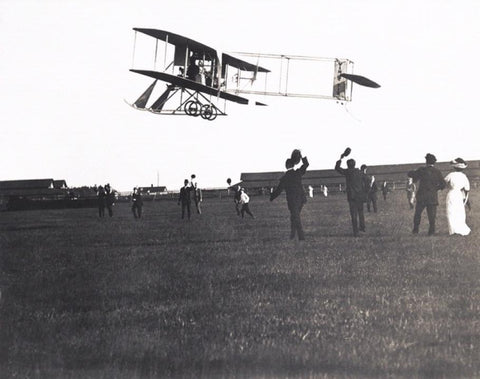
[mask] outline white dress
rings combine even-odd
[[[455,234],[464,235],[464,236],[469,234],[471,230],[466,223],[466,215],[464,203],[464,198],[465,196],[463,190],[468,191],[470,190],[469,180],[465,174],[461,172],[456,171],[448,174],[445,178],[449,191],[446,196],[446,209],[449,232],[450,235]]]

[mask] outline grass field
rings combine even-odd
[[[256,219],[236,217],[232,199],[209,199],[203,203],[204,214],[193,216],[190,222],[180,220],[180,209],[172,200],[145,204],[143,220],[134,220],[128,204],[116,204],[114,218],[97,219],[95,209],[6,212],[0,214],[1,297],[0,304],[0,371],[5,378],[142,378],[175,377],[197,378],[226,377],[264,378],[337,377],[480,377],[480,208],[480,194],[471,193],[473,208],[466,216],[473,233],[467,237],[448,237],[443,193],[437,219],[437,235],[429,238],[425,213],[419,236],[411,234],[413,213],[408,207],[404,191],[392,192],[386,202],[379,200],[379,213],[366,214],[367,232],[356,239],[352,235],[347,202],[343,195],[311,198],[302,212],[306,242],[290,241],[288,213],[283,196],[272,203],[262,197],[252,197],[251,207]]]

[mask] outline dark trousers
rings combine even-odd
[[[113,215],[113,209],[112,204],[107,204],[106,206],[108,211],[109,217],[112,217]]]
[[[104,217],[105,213],[105,205],[102,203],[100,203],[98,207],[99,215],[100,218]]]
[[[418,233],[422,213],[425,208],[427,208],[427,213],[429,224],[429,229],[428,234],[435,234],[435,225],[436,219],[437,205],[421,203],[417,202],[415,206],[414,220],[413,233]]]
[[[296,234],[297,235],[299,240],[304,240],[305,238],[303,229],[301,221],[300,215],[303,205],[304,204],[289,204],[291,227],[290,239],[294,239]]]
[[[132,206],[132,212],[135,218],[141,218],[142,214],[142,205],[134,204]]]
[[[201,203],[199,199],[195,199],[195,201],[194,199],[196,208],[198,214],[201,214],[201,210],[200,203]]]
[[[371,209],[370,204],[372,204],[373,208],[373,210],[376,214],[377,210],[377,196],[375,195],[368,195],[367,206],[367,210],[369,213]]]
[[[242,218],[244,218],[244,214],[247,213],[249,215],[253,218],[254,218],[254,216],[251,212],[249,208],[249,204],[248,203],[244,203],[243,205],[242,203],[241,214]]]
[[[358,230],[365,231],[365,221],[364,216],[363,203],[362,201],[354,200],[349,200],[349,206],[354,236],[358,236]]]
[[[189,220],[191,216],[191,206],[190,208],[191,203],[189,202],[182,202],[182,219],[184,219],[185,215],[185,210],[187,210],[187,216]]]

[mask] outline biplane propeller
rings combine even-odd
[[[289,96],[332,99],[351,101],[351,82],[378,89],[378,84],[364,77],[353,74],[353,62],[345,59],[335,59],[265,54],[240,53],[220,54],[212,48],[189,38],[163,30],[140,28],[132,28],[135,32],[135,46],[137,41],[137,34],[153,37],[156,43],[155,50],[154,69],[145,69],[131,68],[132,72],[155,79],[133,104],[127,103],[136,109],[149,111],[156,114],[198,116],[207,120],[213,120],[218,116],[226,115],[226,101],[244,104],[267,105],[262,102],[250,100],[238,94],[248,94],[268,96]],[[328,95],[297,93],[288,89],[289,69],[292,62],[301,60],[318,61],[327,61],[334,64],[333,92]],[[274,89],[267,88],[267,75],[272,71],[259,65],[260,59],[269,60],[281,60],[279,87]],[[156,70],[158,55],[158,41],[164,41],[163,71]],[[149,105],[158,81],[166,83],[166,89]],[[260,89],[253,88],[260,75],[265,75],[265,87]],[[233,55],[257,58],[257,64],[252,64]],[[220,99],[224,101],[223,110],[219,105]],[[236,86],[230,87],[232,81]]]

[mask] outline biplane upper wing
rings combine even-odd
[[[222,54],[222,66],[228,65],[243,71],[267,73],[271,71],[267,69],[250,63],[234,57],[230,55],[223,53]]]
[[[242,104],[248,104],[249,100],[245,98],[210,87],[190,80],[182,77],[169,74],[161,72],[146,70],[142,70],[130,69],[131,72],[133,72],[167,82],[179,87],[189,89],[214,96],[217,96],[223,99],[234,102]],[[257,101],[256,105],[266,105],[258,102]]]
[[[162,30],[145,28],[133,28],[134,31],[142,33],[150,36],[157,39],[164,41],[173,45],[180,48],[188,48],[189,51],[199,54],[203,54],[211,60],[217,58],[217,54],[216,50],[208,46],[186,37],[177,34]]]

